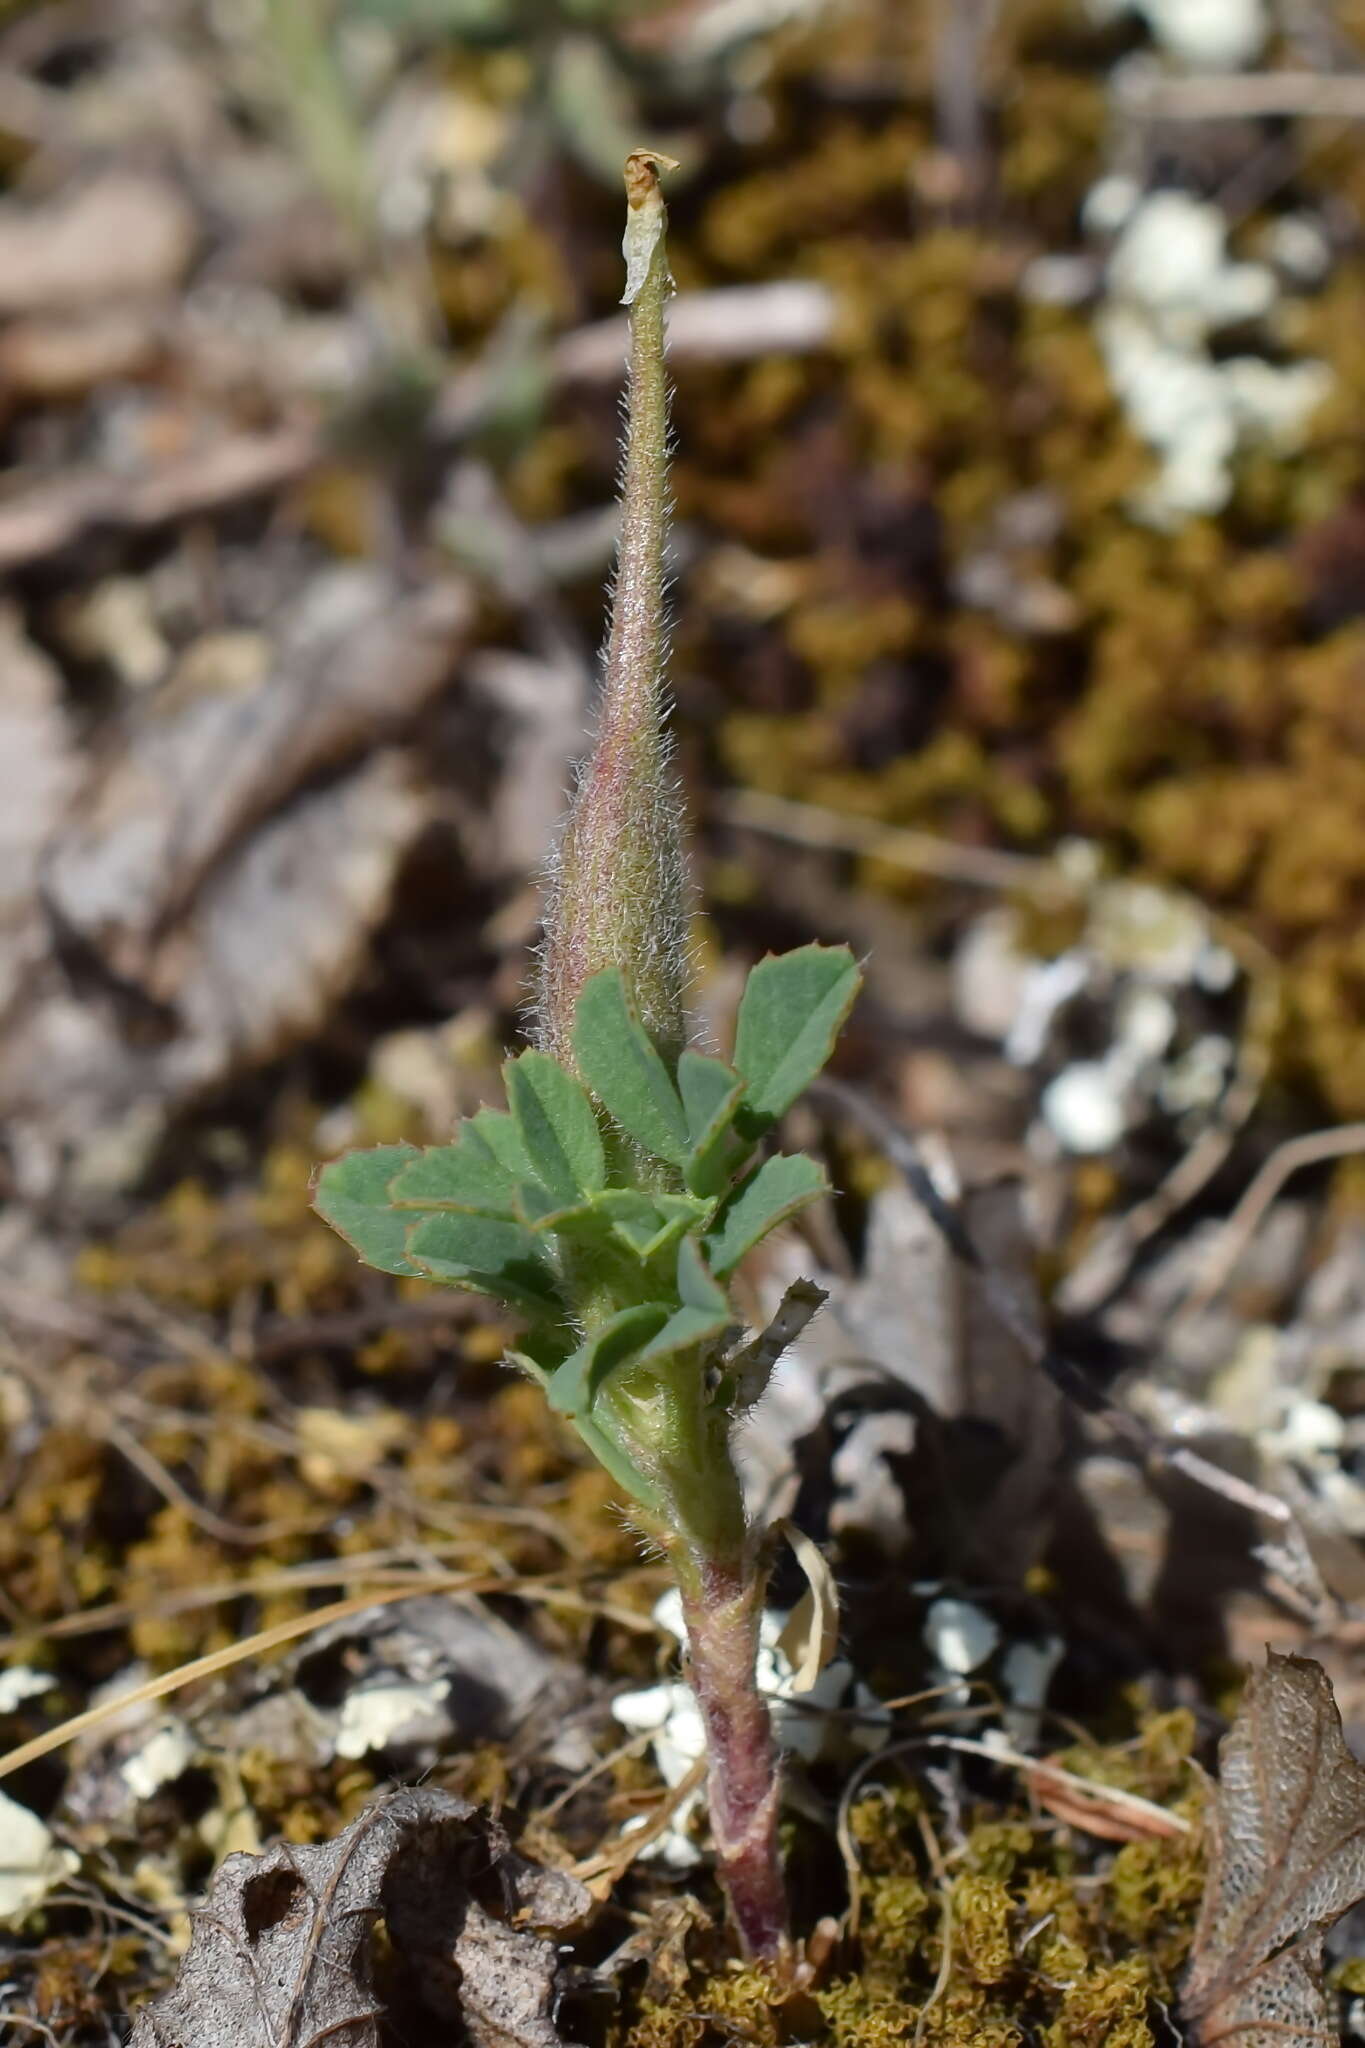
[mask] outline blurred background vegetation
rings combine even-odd
[[[582,1705],[577,1762],[513,1721],[338,1738],[351,1680],[386,1675],[378,1632],[199,1691],[174,1724],[178,1776],[134,1775],[149,1723],[15,1776],[41,1866],[6,1916],[5,1991],[61,2042],[104,2042],[127,1999],[170,1975],[188,1896],[229,1848],[333,1837],[387,1778],[412,1772],[531,1815],[550,1861],[592,1858],[660,1789],[639,1752],[604,1768],[612,1687],[655,1676],[657,1578],[538,1399],[499,1367],[509,1332],[465,1298],[375,1282],[308,1212],[310,1168],[351,1142],[438,1137],[488,1093],[525,1003],[543,857],[587,723],[614,540],[621,370],[621,160],[639,144],[669,152],[676,406],[674,668],[681,764],[696,822],[705,1019],[723,1037],[742,962],[809,936],[854,943],[870,964],[843,1071],[932,1140],[1010,1285],[1040,1288],[1087,1372],[1147,1418],[1116,1438],[1067,1418],[1014,1321],[1004,1341],[842,1097],[794,1133],[826,1145],[839,1194],[798,1254],[847,1297],[772,1455],[810,1457],[802,1508],[842,1578],[852,1668],[888,1696],[941,1684],[923,1586],[981,1594],[991,1643],[1032,1643],[1039,1693],[1127,1746],[1084,1766],[1154,1800],[1195,1802],[1189,1765],[1237,1657],[1353,1612],[1332,1667],[1347,1724],[1365,1721],[1357,1652],[1365,1476],[1361,1153],[1365,1133],[1365,0],[7,0],[0,10],[0,1550],[6,1742],[348,1587],[453,1562],[499,1580],[495,1635],[532,1660],[526,1692]],[[992,1785],[965,1838],[964,1961],[924,2040],[1014,2041],[1151,2043],[1187,1944],[1202,1873],[1190,1837],[1130,1841],[1076,1906],[1068,1857]],[[853,2048],[906,2038],[905,1993],[933,2017],[939,1899],[921,1883],[925,1802],[915,1786],[853,1812],[871,1889],[863,1970],[823,1993],[832,2037]],[[1295,1507],[1265,1553],[1250,1514],[1146,1482],[1143,1428],[1203,1441]],[[694,2043],[691,2006],[770,2044],[767,1992],[723,1969],[686,1989],[683,1915],[670,2000],[624,2008],[632,2048]],[[830,1843],[845,1757],[797,1828],[808,1918],[847,1899]],[[843,1344],[879,1362],[915,1413],[866,1418],[856,1388],[829,1422],[820,1377]],[[1040,1966],[1009,1980],[1007,1927],[1056,1913]],[[953,1458],[922,1450],[935,1414],[963,1430]],[[1266,1557],[1299,1606],[1262,1589]]]
[[[137,515],[134,547],[113,540],[126,506],[3,544],[51,481],[73,465],[119,474],[286,422],[308,446],[267,491],[226,488],[217,537],[288,557],[281,594],[321,558],[380,558],[410,584],[436,556],[477,579],[479,648],[543,651],[547,636],[582,666],[597,636],[615,460],[618,166],[645,139],[682,159],[672,186],[677,282],[677,694],[698,790],[753,790],[968,845],[1044,852],[1082,836],[1119,870],[1188,887],[1284,965],[1278,1075],[1323,1115],[1365,1116],[1361,208],[1365,208],[1365,15],[1307,0],[215,0],[9,6],[0,45],[0,145],[11,194],[0,337],[5,451],[10,467],[0,548],[15,570],[27,630],[75,674],[81,713],[152,690],[204,625],[157,594],[205,533],[190,520]],[[94,287],[79,250],[73,203],[118,167],[140,180],[152,214],[141,258],[135,189],[127,275],[106,240]],[[23,222],[58,221],[64,208],[74,276],[25,276]],[[727,841],[710,874],[716,897],[732,907],[760,885]],[[923,883],[866,853],[856,878],[909,901]]]

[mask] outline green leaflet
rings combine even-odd
[[[728,1296],[713,1278],[694,1239],[685,1237],[679,1245],[677,1276],[681,1304],[655,1336],[639,1353],[639,1363],[650,1362],[718,1337],[730,1327],[733,1320]]]
[[[594,1208],[609,1219],[617,1235],[642,1262],[665,1250],[688,1230],[708,1221],[715,1204],[694,1197],[663,1194],[646,1196],[632,1189],[608,1189],[594,1199]]]
[[[668,1320],[668,1305],[655,1303],[632,1307],[618,1313],[597,1333],[578,1347],[550,1377],[547,1392],[552,1406],[560,1413],[576,1420],[590,1414],[595,1394],[609,1371],[638,1355],[641,1348]]]
[[[412,1158],[391,1180],[388,1195],[393,1206],[400,1209],[450,1209],[509,1219],[514,1213],[514,1181],[473,1121],[462,1125],[454,1145],[427,1148]]]
[[[406,1164],[417,1157],[416,1147],[400,1144],[352,1152],[323,1166],[315,1178],[313,1209],[354,1248],[363,1261],[381,1271],[400,1276],[417,1276],[421,1270],[406,1257],[405,1233],[411,1218],[393,1210],[389,1197],[389,1183]]]
[[[578,1241],[601,1241],[609,1235],[609,1222],[597,1209],[597,1197],[566,1202],[558,1200],[538,1181],[523,1181],[516,1190],[516,1217],[541,1240],[559,1232]]]
[[[545,1391],[552,1376],[567,1359],[573,1347],[572,1338],[562,1327],[554,1328],[542,1324],[528,1332],[517,1348],[508,1350],[504,1361],[519,1368]]]
[[[405,1250],[412,1269],[451,1285],[492,1295],[535,1316],[563,1317],[564,1310],[558,1294],[556,1276],[541,1244],[518,1223],[450,1212],[436,1212],[409,1224]]]
[[[515,1183],[532,1177],[531,1163],[513,1117],[506,1112],[484,1107],[477,1111],[469,1123],[498,1160]]]
[[[656,1489],[616,1438],[604,1414],[600,1420],[594,1413],[595,1398],[611,1372],[638,1361],[641,1344],[669,1318],[667,1304],[644,1304],[619,1312],[606,1326],[574,1351],[548,1379],[545,1390],[553,1408],[571,1420],[585,1444],[621,1488],[657,1514],[662,1507]]]
[[[696,1194],[714,1196],[723,1191],[731,1166],[733,1121],[745,1096],[745,1081],[724,1062],[686,1048],[678,1061],[677,1082],[685,1114],[690,1151],[684,1170],[688,1186]]]
[[[703,1243],[713,1272],[721,1278],[730,1273],[742,1257],[776,1226],[827,1191],[828,1183],[820,1166],[806,1155],[776,1155],[768,1159],[746,1176],[722,1206]]]
[[[848,948],[812,944],[778,956],[768,956],[750,972],[739,1008],[734,1063],[747,1085],[738,1125],[743,1134],[757,1136],[790,1106],[828,1062],[836,1038],[862,983],[860,971]]]
[[[619,1127],[655,1157],[682,1169],[690,1151],[684,1108],[663,1060],[629,1005],[619,970],[606,969],[588,978],[579,997],[574,1028],[574,1056],[585,1081]]]
[[[606,1171],[601,1136],[593,1110],[584,1089],[548,1054],[529,1050],[505,1065],[504,1074],[510,1107],[534,1177],[561,1203],[568,1207],[581,1195],[594,1193],[606,1186]]]

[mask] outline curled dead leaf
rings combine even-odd
[[[1221,1746],[1209,1876],[1181,2004],[1201,2048],[1232,2040],[1241,2048],[1307,2048],[1339,2040],[1321,1982],[1323,1940],[1330,1926],[1365,1895],[1365,1767],[1347,1750],[1330,1680],[1315,1661],[1272,1654],[1249,1679],[1236,1717]]]
[[[193,1921],[193,1938],[174,1985],[138,2013],[130,2048],[239,2048],[259,2040],[310,2048],[324,2040],[354,2048],[377,2048],[381,2015],[370,1954],[373,1927],[382,1916],[400,1978],[435,2016],[463,2029],[476,2048],[560,2048],[553,2018],[558,1959],[556,1945],[532,1928],[558,1932],[584,1916],[591,1900],[568,1874],[539,1869],[513,1852],[497,1823],[462,1799],[431,1787],[402,1790],[368,1808],[336,1840],[307,1846],[279,1843],[263,1856],[236,1854],[225,1859]]]
[[[793,1668],[792,1691],[799,1695],[810,1691],[838,1648],[839,1608],[837,1587],[828,1560],[815,1541],[786,1517],[777,1526],[788,1541],[807,1580],[807,1589],[789,1615],[778,1643]]]

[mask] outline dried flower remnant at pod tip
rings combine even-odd
[[[811,1282],[794,1282],[766,1331],[746,1333],[726,1285],[752,1247],[828,1189],[815,1160],[770,1149],[777,1122],[826,1063],[861,982],[849,948],[809,945],[757,963],[746,981],[729,1062],[687,1045],[683,812],[667,742],[664,611],[668,416],[664,316],[669,280],[658,155],[639,150],[627,162],[626,292],[631,332],[621,536],[596,731],[553,867],[546,917],[537,1044],[504,1064],[507,1110],[481,1108],[446,1147],[392,1145],[335,1159],[318,1174],[315,1207],[370,1265],[499,1297],[524,1324],[512,1362],[534,1379],[629,1499],[633,1519],[674,1568],[687,1635],[688,1673],[708,1742],[708,1797],[717,1870],[745,1953],[784,1970],[792,1958],[778,1834],[779,1780],[768,1707],[755,1681],[765,1578],[763,1534],[748,1524],[732,1443],[738,1421],[763,1394],[770,1371],[825,1298]]]

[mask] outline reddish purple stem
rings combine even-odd
[[[718,1870],[744,1950],[755,1959],[782,1964],[790,1952],[786,1893],[778,1847],[779,1777],[768,1705],[756,1688],[755,1669],[763,1585],[762,1573],[704,1563],[696,1574],[683,1574],[683,1605],[688,1630],[690,1677],[707,1736],[709,1805]]]

